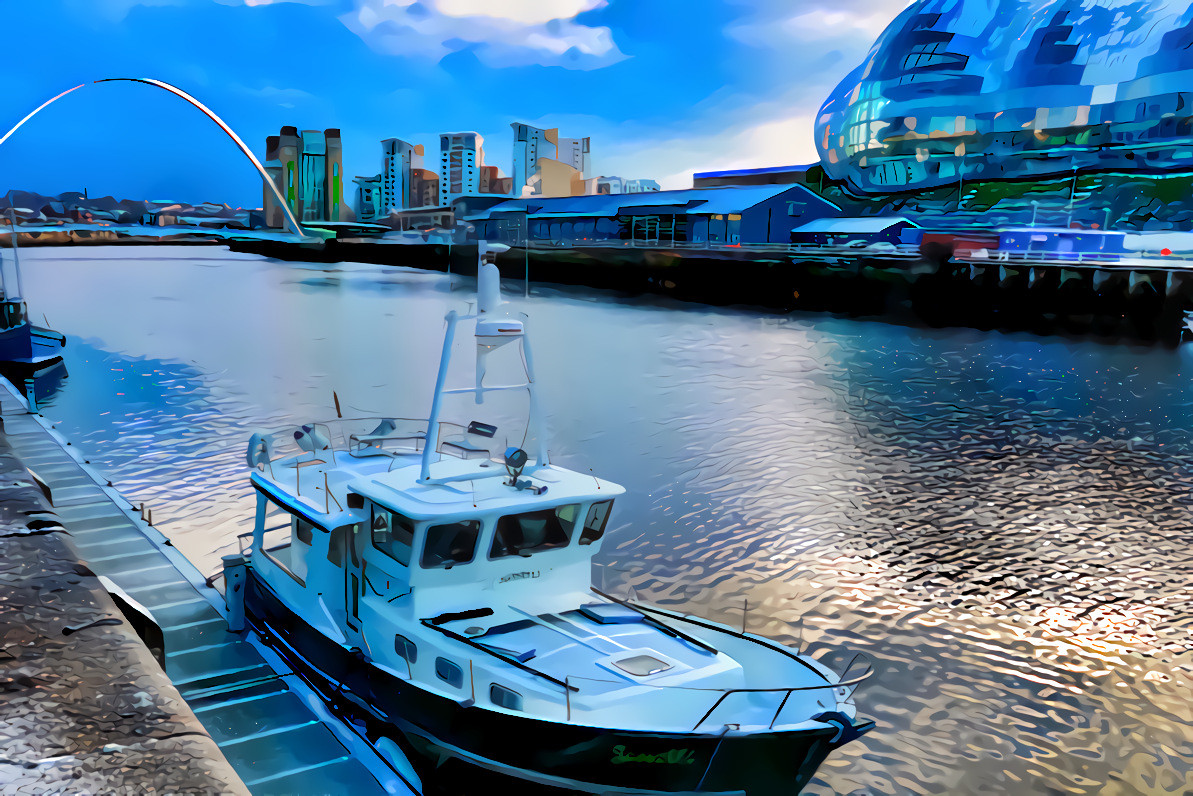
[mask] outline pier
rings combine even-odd
[[[1185,313],[1193,309],[1193,261],[1180,257],[1125,257],[1115,261],[1097,257],[980,259],[960,250],[891,246],[888,250],[860,247],[771,244],[766,245],[657,247],[634,245],[541,245],[536,242],[529,249],[514,247],[497,259],[503,278],[654,294],[717,305],[752,305],[783,312],[812,311],[859,317],[905,319],[930,325],[1116,337],[1175,344],[1185,337]],[[285,260],[325,263],[359,262],[420,268],[470,275],[475,274],[476,242],[459,244],[390,244],[367,239],[332,239],[316,242],[232,239],[229,248]]]
[[[389,769],[356,732],[330,715],[299,677],[248,632],[228,632],[222,597],[151,522],[90,467],[85,455],[53,430],[12,385],[0,379],[0,465],[6,486],[0,488],[4,532],[0,536],[6,699],[13,716],[0,740],[0,779],[21,793],[80,789],[92,792],[349,793],[416,793],[417,777]],[[389,765],[408,766],[403,757]]]

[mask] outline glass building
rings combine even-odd
[[[962,181],[1061,175],[1089,169],[1156,172],[1193,169],[1193,48],[1193,10],[1188,3],[1133,0],[919,0],[903,11],[880,35],[863,62],[840,83],[821,108],[816,121],[816,141],[826,173],[864,192],[885,193]]]

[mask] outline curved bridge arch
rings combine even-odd
[[[171,93],[190,103],[218,125],[232,140],[252,163],[264,181],[274,193],[289,223],[290,229],[298,236],[305,238],[306,234],[289,205],[262,165],[242,139],[216,114],[195,98],[186,92],[170,84],[152,78],[109,78],[94,81],[94,83],[113,82],[136,82],[158,87]],[[68,89],[45,102],[23,118],[0,139],[0,146],[30,119],[46,107],[87,84],[81,84]]]

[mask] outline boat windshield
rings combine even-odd
[[[481,525],[478,520],[466,520],[448,524],[434,525],[427,528],[426,539],[421,558],[423,568],[449,567],[469,562],[473,559]]]
[[[373,507],[372,538],[374,547],[405,566],[409,566],[414,540],[414,525],[411,520],[378,507]]]
[[[527,556],[537,551],[568,546],[580,509],[577,503],[519,514],[502,516],[498,519],[489,558],[497,558],[516,555]]]

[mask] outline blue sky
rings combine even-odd
[[[900,0],[306,0],[6,0],[0,4],[9,76],[0,103],[0,134],[47,98],[75,84],[103,77],[155,77],[189,91],[222,117],[262,157],[265,137],[283,126],[342,129],[346,176],[371,175],[380,170],[380,139],[394,136],[426,145],[429,168],[436,162],[439,131],[476,130],[485,137],[485,161],[510,173],[513,120],[559,129],[563,137],[591,136],[595,173],[657,179],[666,187],[688,187],[693,171],[813,162],[812,118],[827,93],[864,55],[879,32],[906,4]],[[261,185],[253,169],[214,125],[176,98],[146,85],[111,83],[79,90],[39,114],[0,148],[0,190],[20,188],[49,193],[86,188],[90,194],[261,205]]]

